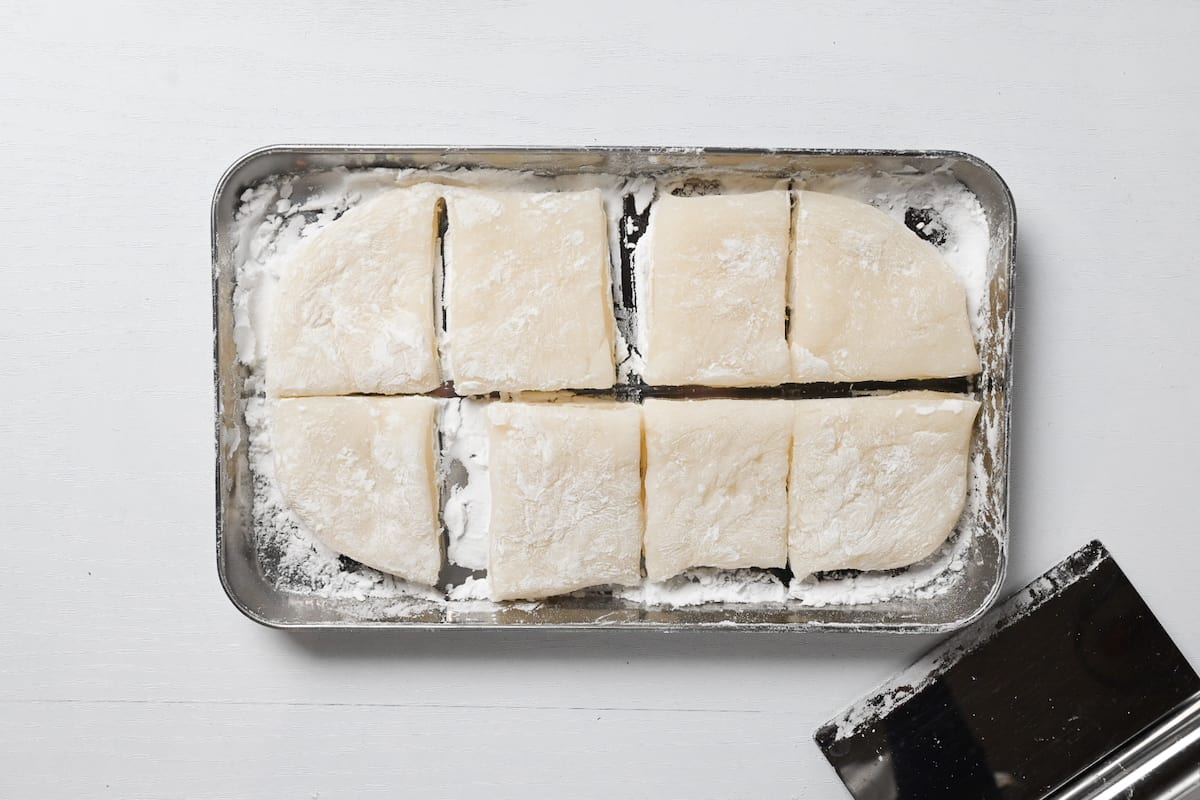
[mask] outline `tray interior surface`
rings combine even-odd
[[[1007,187],[995,171],[973,156],[957,152],[775,151],[628,148],[616,149],[423,148],[305,146],[267,148],[250,154],[232,165],[217,187],[212,205],[212,234],[216,419],[216,534],[218,573],[230,600],[251,619],[275,627],[490,627],[687,629],[701,627],[742,630],[847,630],[901,632],[938,632],[962,626],[982,614],[996,596],[1005,572],[1008,531],[1008,442],[1011,380],[1012,290],[1015,243],[1015,209]],[[986,320],[979,344],[983,370],[967,388],[982,404],[971,453],[981,455],[985,480],[974,503],[971,531],[960,543],[953,571],[940,576],[942,591],[905,593],[877,602],[806,605],[795,602],[763,604],[717,604],[671,608],[634,605],[599,594],[555,598],[535,604],[499,605],[475,602],[397,606],[395,599],[328,597],[283,590],[269,579],[253,542],[252,477],[247,451],[245,368],[238,360],[234,338],[235,214],[245,191],[274,176],[376,168],[447,170],[461,168],[489,168],[546,174],[671,175],[700,179],[730,175],[785,178],[831,176],[852,173],[915,175],[945,171],[974,194],[988,219],[988,282],[984,311]]]

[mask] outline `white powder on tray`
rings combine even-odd
[[[748,569],[725,570],[712,568],[695,568],[662,582],[645,581],[638,587],[616,587],[613,591],[614,598],[642,605],[681,607],[720,603],[757,604],[785,604],[787,597],[788,587],[781,578],[768,570]]]
[[[445,401],[439,426],[442,437],[440,477],[444,488],[442,516],[448,534],[447,559],[452,564],[476,571],[486,570],[489,550],[488,530],[491,502],[490,485],[488,475],[488,435],[485,411],[486,401],[467,399]]]
[[[269,416],[263,391],[267,354],[263,337],[280,271],[294,247],[355,205],[387,189],[423,180],[535,191],[601,188],[610,224],[619,385],[637,381],[641,368],[636,310],[622,301],[621,246],[641,233],[638,223],[657,193],[672,184],[669,179],[584,175],[551,177],[511,171],[458,169],[441,171],[338,169],[270,179],[244,192],[236,215],[235,246],[234,335],[239,359],[247,368],[245,387],[250,469],[253,479],[254,547],[263,571],[282,591],[318,597],[389,602],[386,614],[398,618],[437,606],[460,612],[498,610],[486,596],[487,522],[490,504],[484,407],[488,401],[445,398],[439,415],[440,449],[439,467],[448,565],[439,588],[420,587],[342,558],[316,540],[287,508],[275,479]],[[935,554],[910,568],[876,573],[833,573],[787,582],[772,571],[695,569],[667,581],[613,589],[581,594],[629,605],[675,607],[718,604],[803,606],[864,605],[901,597],[928,598],[948,591],[957,582],[973,537],[980,534],[986,482],[983,452],[972,453],[967,506],[957,531]],[[989,232],[986,217],[975,196],[947,171],[924,174],[849,173],[796,179],[794,186],[856,198],[874,205],[900,221],[917,209],[916,227],[935,243],[963,281],[978,341],[986,342]],[[983,447],[995,449],[998,431],[984,430]],[[626,216],[626,197],[635,216]]]

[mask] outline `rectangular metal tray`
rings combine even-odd
[[[254,621],[277,628],[382,627],[431,629],[528,627],[558,629],[641,628],[663,631],[714,627],[724,630],[831,630],[922,633],[947,631],[970,623],[991,605],[1004,579],[1008,538],[1008,466],[1016,215],[1010,191],[996,171],[973,155],[950,151],[677,149],[667,148],[467,148],[324,146],[273,146],[251,152],[234,163],[219,181],[212,202],[212,229],[216,467],[216,556],[221,584],[235,606]],[[988,335],[979,343],[984,372],[970,382],[970,390],[983,404],[971,452],[982,453],[986,480],[978,504],[976,529],[952,573],[948,590],[938,593],[915,592],[878,602],[822,606],[721,604],[679,608],[639,607],[600,596],[555,598],[539,604],[448,612],[440,608],[397,616],[389,611],[389,600],[376,603],[282,591],[266,577],[252,542],[252,477],[247,456],[245,369],[238,361],[234,339],[235,213],[244,192],[272,176],[377,168],[416,169],[491,168],[551,175],[589,173],[625,175],[666,174],[694,177],[735,174],[782,178],[864,172],[906,175],[946,171],[976,196],[987,218],[989,286],[986,307]],[[984,430],[991,430],[992,441],[984,443]]]

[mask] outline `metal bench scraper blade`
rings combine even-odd
[[[927,800],[1157,798],[1200,798],[1200,680],[1103,545],[1093,541],[985,616],[978,624],[952,637],[905,672],[816,731],[816,742],[857,800]]]

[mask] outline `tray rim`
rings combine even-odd
[[[226,597],[243,616],[265,627],[278,630],[344,630],[365,629],[426,631],[455,630],[640,631],[673,632],[718,630],[742,633],[815,633],[943,634],[964,628],[979,620],[995,603],[1006,580],[1011,529],[1011,461],[1012,395],[1014,388],[1012,337],[1015,329],[1017,207],[1009,184],[991,164],[970,152],[954,149],[815,148],[600,145],[574,146],[478,145],[402,145],[279,143],[254,148],[231,162],[215,185],[210,205],[210,267],[213,332],[213,417],[215,452],[215,553],[219,580]],[[608,624],[589,622],[414,622],[373,620],[291,621],[271,618],[250,606],[232,584],[226,566],[222,485],[225,472],[222,445],[221,370],[220,365],[219,206],[240,172],[262,158],[293,154],[348,155],[465,154],[474,152],[518,155],[523,153],[588,154],[688,155],[779,156],[827,158],[848,157],[914,159],[956,159],[970,164],[984,173],[998,190],[1009,220],[1006,233],[1009,250],[1005,264],[1008,277],[1006,319],[1010,343],[1004,355],[1006,380],[1003,415],[1008,427],[1002,445],[1004,460],[1004,535],[999,538],[995,581],[972,612],[947,622],[761,622],[727,623],[631,621]]]

